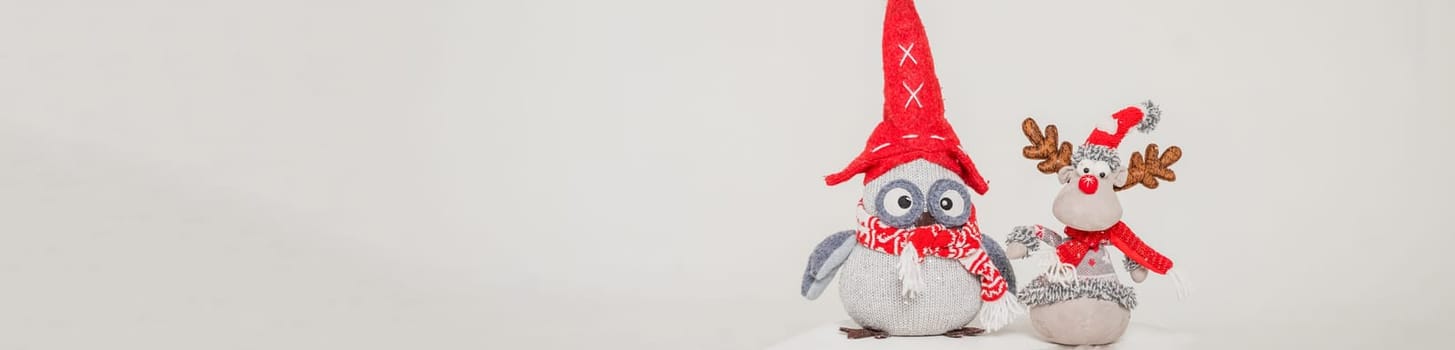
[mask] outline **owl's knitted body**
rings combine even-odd
[[[979,276],[968,274],[963,266],[957,261],[936,257],[927,258],[923,265],[927,285],[915,298],[909,298],[900,293],[900,281],[898,275],[899,258],[861,246],[855,246],[840,271],[839,292],[844,309],[854,321],[863,327],[881,330],[894,335],[938,335],[965,327],[973,321],[982,304],[979,298]]]
[[[812,256],[805,274],[803,295],[815,299],[838,271],[840,294],[846,313],[867,332],[866,336],[970,335],[979,331],[965,327],[985,315],[981,314],[987,296],[992,296],[1001,313],[1015,305],[1012,288],[1014,279],[1003,251],[993,240],[980,236],[968,189],[958,174],[930,161],[918,159],[894,167],[865,185],[859,229],[831,235]],[[1007,317],[996,316],[984,326],[995,329],[1009,321]]]
[[[960,329],[974,320],[981,305],[979,276],[968,272],[961,262],[936,256],[928,256],[921,265],[925,284],[912,298],[903,293],[900,271],[901,258],[857,243],[840,271],[840,295],[846,312],[863,327],[887,332],[893,335],[937,335]],[[913,202],[900,217],[912,216],[917,221],[922,215],[931,218],[918,224],[947,224],[951,226],[974,225],[969,219],[972,204],[961,179],[948,169],[924,160],[915,160],[894,168],[865,185],[863,206],[866,214],[893,220],[890,224],[909,228],[917,224],[907,220],[894,220],[900,196],[908,195]],[[956,215],[939,215],[943,220],[930,213],[912,213],[918,211],[938,210],[943,214],[946,210],[939,205],[946,189],[961,193],[948,202]],[[936,184],[945,189],[935,192]]]
[[[864,329],[841,329],[851,338],[942,334],[954,337],[977,334],[983,330],[964,327],[973,320],[991,331],[1008,323],[1023,310],[1012,293],[1008,261],[994,241],[981,236],[970,192],[983,195],[989,188],[944,115],[943,99],[927,37],[912,0],[887,0],[882,42],[884,85],[883,118],[873,130],[859,155],[840,171],[824,177],[831,187],[863,174],[864,186],[856,230],[833,234],[818,245],[810,256],[801,285],[801,295],[814,300],[838,273],[844,274],[839,287],[846,312]]]

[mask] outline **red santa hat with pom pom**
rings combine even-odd
[[[1077,148],[1073,155],[1073,162],[1078,162],[1084,159],[1098,160],[1108,162],[1114,170],[1120,167],[1120,158],[1116,152],[1117,147],[1133,127],[1137,127],[1138,132],[1147,133],[1154,130],[1160,120],[1160,108],[1149,100],[1138,105],[1130,106],[1115,113],[1109,118],[1097,124],[1082,146]]]
[[[831,186],[844,182],[862,172],[866,184],[896,166],[923,158],[957,173],[969,187],[981,195],[988,191],[988,183],[983,179],[970,158],[960,147],[960,141],[944,116],[943,100],[938,80],[934,72],[934,66],[927,37],[912,0],[889,0],[884,23],[882,49],[884,78],[884,95],[883,118],[874,130],[860,155],[841,171],[827,176],[826,183]]]
[[[1139,131],[1145,133],[1152,131],[1160,119],[1160,109],[1150,101],[1145,101],[1140,105],[1127,107],[1113,114],[1110,120],[1098,125],[1087,138],[1086,144],[1103,146],[1109,148],[1115,149],[1133,126],[1137,126]]]

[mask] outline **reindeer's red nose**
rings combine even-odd
[[[1095,194],[1098,188],[1099,183],[1097,177],[1089,174],[1081,176],[1078,183],[1079,189],[1084,193],[1089,195],[1091,194]]]

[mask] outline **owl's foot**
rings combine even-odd
[[[972,327],[966,327],[958,329],[949,331],[943,335],[952,338],[958,338],[968,336],[975,336],[983,333],[986,331],[984,329]]]
[[[862,329],[849,328],[845,327],[842,327],[838,329],[847,335],[848,339],[858,339],[872,337],[878,339],[884,339],[890,336],[887,332],[866,327]]]

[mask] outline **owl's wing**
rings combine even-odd
[[[1012,294],[1016,293],[1016,282],[1013,270],[1009,259],[1000,244],[988,236],[982,236],[981,242],[984,249],[989,256],[992,263],[1001,273],[1003,278],[1006,280],[1009,289]]]
[[[820,296],[835,276],[837,271],[847,259],[857,242],[854,238],[855,230],[847,230],[830,235],[817,245],[810,256],[802,279],[801,294],[809,300],[813,300]]]

